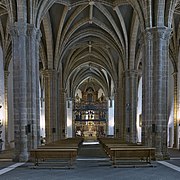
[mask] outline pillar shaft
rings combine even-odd
[[[60,128],[59,134],[61,139],[64,139],[66,136],[67,131],[66,127],[68,126],[66,124],[67,120],[67,116],[66,99],[66,91],[64,87],[63,78],[63,71],[62,64],[60,64],[59,73],[59,78],[58,80],[59,84],[58,89],[59,95],[58,93],[59,101],[59,112],[58,116],[59,118],[58,120]]]
[[[120,136],[121,133],[123,134],[123,130],[121,131],[121,127],[123,126],[123,121],[124,120],[120,121],[120,113],[119,109],[120,105],[120,101],[119,90],[120,92],[119,88],[116,88],[115,93],[114,102],[115,100],[115,105],[114,109],[115,107],[114,114],[114,123],[115,121],[114,126],[114,134],[116,138],[120,138],[121,134]]]
[[[27,109],[27,114],[28,112],[27,121],[27,127],[28,145],[28,149],[36,148],[38,144],[38,139],[37,128],[38,130],[37,123],[37,119],[36,114],[39,109],[39,107],[36,100],[38,95],[37,92],[37,88],[39,92],[39,86],[37,83],[38,80],[39,82],[39,75],[37,69],[38,67],[39,69],[39,59],[37,59],[36,55],[36,51],[40,50],[38,49],[40,48],[36,46],[36,40],[37,29],[32,25],[28,24],[27,29],[27,44],[26,42],[27,48],[26,47],[27,53],[27,59],[26,57],[27,63]]]
[[[116,83],[117,85],[116,89],[115,87],[114,103],[114,131],[115,137],[119,138],[122,140],[120,141],[125,141],[125,122],[123,109],[124,99],[124,93],[121,81]]]
[[[28,151],[33,148],[36,148],[38,144],[38,128],[37,124],[39,112],[39,58],[37,54],[39,50],[39,45],[37,42],[37,29],[32,25],[22,22],[18,22],[10,26],[10,32],[12,39],[13,63],[13,86],[14,108],[14,129],[15,133],[14,137],[15,141],[15,156],[14,161],[24,161],[28,160],[29,155]]]
[[[56,140],[57,140],[57,129],[60,127],[57,127],[57,96],[57,72],[54,70],[50,70],[44,70],[43,73],[44,80],[45,94],[45,129],[46,139],[46,143],[52,142]]]
[[[144,47],[143,62],[142,81],[142,102],[143,100],[142,107],[142,143],[147,146],[151,147],[153,146],[152,141],[152,137],[154,133],[154,125],[152,117],[152,111],[153,101],[152,103],[153,97],[152,98],[153,86],[152,87],[153,80],[153,60],[152,62],[153,56],[153,51],[152,47],[153,47],[152,37],[151,33],[147,32],[146,36],[145,34]],[[153,123],[153,128],[152,126]]]
[[[66,126],[67,116],[66,101],[66,93],[65,89],[61,88],[60,91],[60,100],[59,98],[60,102],[59,100],[60,110],[60,120],[59,118],[60,124],[60,138],[63,139],[66,137],[66,130],[67,132]]]
[[[143,121],[144,121],[143,125],[144,141],[146,145],[150,145],[156,147],[156,157],[159,159],[163,159],[168,156],[167,151],[167,134],[168,112],[167,108],[168,80],[168,50],[169,40],[171,29],[164,27],[157,28],[153,28],[145,30],[145,55],[144,62],[143,79],[144,77],[143,84],[144,82],[143,89],[144,93],[143,94]]]
[[[5,116],[5,149],[11,148],[10,147],[8,136],[8,124],[9,126],[8,117],[8,77],[9,73],[8,71],[4,71],[4,100],[5,98],[4,102]]]
[[[36,47],[35,55],[36,63],[36,78],[37,76],[36,81],[36,108],[37,106],[36,111],[36,116],[37,132],[37,146],[41,145],[40,132],[40,97],[39,93],[40,87],[40,80],[39,76],[40,78],[39,65],[39,51],[40,47],[39,49],[40,44],[41,36],[42,35],[40,30],[36,30],[36,45],[35,43]]]
[[[177,114],[178,110],[177,112],[178,109],[177,104],[178,97],[177,93],[178,95],[177,88],[177,72],[175,72],[173,73],[174,81],[174,142],[173,147],[176,148],[177,148],[178,144],[178,126],[177,122],[178,124]]]
[[[137,95],[138,80],[138,76],[137,71],[129,70],[125,72],[125,115],[126,127],[125,125],[126,133],[126,139],[128,142],[135,143],[137,140],[136,123],[137,102],[137,98],[138,94]]]
[[[10,27],[10,31],[12,39],[12,47],[13,69],[13,81],[14,85],[13,89],[14,103],[14,125],[15,137],[14,135],[15,141],[15,155],[14,160],[17,161],[25,161],[28,159],[27,140],[26,130],[27,124],[27,78],[26,71],[27,67],[26,62],[26,24],[24,23],[18,22],[20,23],[16,23]]]

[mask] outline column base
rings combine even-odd
[[[9,142],[5,142],[5,150],[7,150],[11,149],[10,143]]]
[[[164,156],[164,160],[170,160],[170,155],[169,154],[165,154]]]
[[[27,162],[29,157],[28,154],[29,153],[21,153],[23,154],[15,155],[14,159],[13,157],[13,162]]]
[[[177,144],[173,144],[173,149],[178,149],[178,148]]]
[[[155,156],[156,156],[156,160],[160,160],[158,161],[163,160],[169,160],[170,159],[170,155],[168,153],[164,154],[163,155],[161,151],[160,153],[156,153]]]

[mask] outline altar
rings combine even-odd
[[[93,141],[97,140],[97,132],[95,131],[85,131],[83,132],[84,138],[84,140],[87,141]]]

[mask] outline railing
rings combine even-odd
[[[75,121],[79,121],[83,122],[84,120],[84,122],[89,121],[106,121],[106,118],[103,118],[99,119],[75,119]]]

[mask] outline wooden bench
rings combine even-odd
[[[98,140],[100,143],[101,144],[106,144],[110,143],[112,144],[119,143],[117,144],[121,143],[122,144],[127,143],[118,138],[98,138]]]
[[[131,143],[127,143],[122,141],[118,138],[100,138],[98,139],[103,148],[112,161],[112,164],[115,165],[120,162],[122,163],[126,163],[130,164],[135,162],[135,161],[139,163],[144,162],[144,159],[146,163],[150,164],[152,159],[155,159],[155,148],[151,148],[141,145],[143,144]]]
[[[77,151],[79,147],[76,145],[51,145],[53,144],[49,145],[40,146],[36,149],[77,149]]]
[[[63,139],[53,142],[46,144],[30,151],[30,157],[33,158],[35,167],[36,166],[38,166],[40,162],[43,163],[43,162],[50,163],[54,163],[68,162],[69,167],[72,166],[77,156],[77,153],[80,145],[82,144],[83,138],[66,138],[68,139]],[[46,161],[47,160],[49,161]]]
[[[110,147],[110,155],[112,160],[112,164],[115,165],[117,165],[117,160],[128,160],[128,162],[130,165],[132,161],[129,160],[140,160],[140,162],[145,159],[147,161],[145,162],[151,164],[151,159],[155,157],[155,148],[144,147],[128,146],[126,147]]]
[[[58,144],[55,143],[51,144],[46,144],[42,146],[39,146],[38,149],[49,148],[54,149],[52,148],[58,149],[56,148],[70,149],[77,149],[78,151],[79,146],[76,144]]]
[[[63,144],[70,144],[68,145],[74,144],[80,146],[82,144],[83,140],[83,138],[69,138],[65,139],[62,139],[51,143],[47,143],[51,145],[52,144],[60,145]]]
[[[75,148],[58,148],[59,147],[55,148],[54,147],[52,148],[49,147],[45,148],[40,148],[34,149],[30,151],[30,156],[34,158],[34,165],[37,166],[39,165],[40,161],[40,160],[44,160],[41,162],[45,162],[43,161],[50,159],[52,160],[53,159],[62,161],[66,161],[68,163],[68,167],[72,167],[75,160],[77,156],[77,149]],[[56,161],[55,163],[57,163]]]
[[[133,144],[104,144],[104,146],[103,146],[106,153],[108,153],[106,154],[110,156],[110,159],[112,157],[111,154],[112,153],[111,148],[124,148],[129,147],[127,148],[138,147],[136,148],[142,147],[146,147],[144,146],[135,144],[131,145]]]

